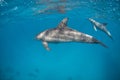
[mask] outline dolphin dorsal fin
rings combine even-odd
[[[107,23],[101,23],[105,26],[107,26]]]
[[[68,18],[64,18],[60,23],[58,26],[58,28],[62,28],[67,27]]]

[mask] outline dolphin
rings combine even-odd
[[[45,49],[49,51],[51,49],[48,47],[48,43],[53,43],[68,42],[79,42],[88,43],[92,43],[99,44],[105,47],[108,47],[106,45],[96,39],[92,36],[78,31],[68,27],[67,25],[68,19],[69,18],[64,18],[58,25],[57,27],[50,29],[44,31],[38,34],[36,37],[37,40],[41,40],[43,44],[43,45],[45,48]]]
[[[107,25],[107,23],[100,23],[91,18],[89,18],[89,21],[95,26],[93,26],[95,31],[97,31],[97,29],[98,29],[104,32],[112,39],[113,39],[111,34],[106,27]]]

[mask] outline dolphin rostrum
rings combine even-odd
[[[41,40],[43,44],[47,51],[48,50],[49,52],[50,48],[48,47],[48,43],[52,43],[67,42],[77,42],[92,43],[101,44],[102,46],[107,47],[106,45],[96,39],[92,36],[87,34],[85,34],[76,30],[69,28],[67,25],[68,18],[64,18],[59,24],[56,28],[49,29],[42,32],[38,34],[36,38],[38,39],[36,40]]]
[[[89,18],[89,21],[95,26],[93,26],[96,32],[97,30],[98,29],[104,32],[112,39],[113,39],[111,33],[107,30],[106,25],[107,27],[107,23],[100,23],[96,21],[93,19]]]

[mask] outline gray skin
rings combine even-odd
[[[48,43],[52,43],[67,42],[77,42],[92,43],[100,44],[105,47],[108,47],[96,39],[94,38],[93,37],[93,36],[79,32],[79,31],[69,28],[67,25],[68,18],[64,18],[56,28],[49,29],[42,32],[38,34],[36,38],[38,39],[36,40],[41,40],[43,44],[47,51],[48,50],[49,52],[50,48],[48,47]]]
[[[111,33],[107,30],[106,25],[107,27],[107,23],[100,23],[96,21],[93,19],[89,18],[89,21],[95,26],[93,26],[96,32],[97,30],[98,29],[104,32],[112,39],[113,39]]]

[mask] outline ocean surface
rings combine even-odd
[[[0,0],[0,80],[120,80],[120,0]],[[42,44],[41,41],[35,39],[38,34],[43,31],[51,28],[55,28],[60,23],[62,19],[68,17],[68,26],[71,28],[79,31],[93,36],[97,39],[109,47],[105,48],[99,44],[77,43],[74,42],[70,43],[58,43],[54,44],[50,43],[49,46],[51,50],[47,51]],[[101,23],[107,23],[107,29],[111,32],[113,39],[109,38],[105,33],[99,30],[97,31],[94,30],[93,26],[87,18],[91,18]]]

